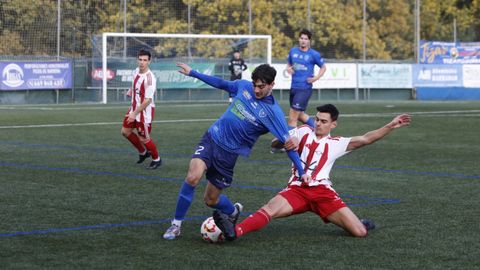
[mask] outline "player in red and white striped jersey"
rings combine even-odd
[[[157,148],[150,135],[155,111],[154,95],[156,91],[156,79],[153,73],[149,68],[151,58],[151,54],[148,50],[140,49],[137,55],[138,66],[133,73],[133,82],[132,87],[126,94],[131,97],[131,105],[124,119],[121,134],[126,137],[139,152],[139,157],[137,164],[143,163],[150,155],[153,159],[147,169],[155,169],[161,165],[162,161],[158,153]]]
[[[336,107],[330,103],[318,107],[315,119],[315,128],[305,125],[298,128],[299,147],[298,152],[304,165],[304,172],[310,176],[306,182],[299,178],[295,168],[292,168],[292,175],[286,188],[280,192],[265,205],[257,211],[235,226],[236,238],[253,231],[259,230],[268,224],[272,219],[299,214],[309,211],[318,214],[326,223],[331,222],[357,237],[363,237],[367,236],[367,231],[376,227],[371,220],[360,220],[347,206],[332,187],[329,174],[336,159],[351,151],[373,143],[385,136],[395,129],[408,125],[412,118],[407,114],[402,114],[397,116],[389,123],[379,129],[368,132],[363,135],[349,138],[331,136],[330,132],[337,126],[337,120],[339,113]]]

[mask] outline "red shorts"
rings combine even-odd
[[[315,213],[321,217],[325,223],[328,223],[327,217],[331,214],[342,208],[347,206],[338,195],[333,188],[323,185],[318,185],[320,186],[308,187],[290,186],[278,193],[287,200],[293,209],[292,215],[299,214],[309,211]]]
[[[140,136],[149,140],[152,127],[151,123],[143,123],[135,121],[130,123],[127,122],[128,118],[128,115],[124,118],[123,123],[123,127],[125,128],[136,129],[139,136]]]

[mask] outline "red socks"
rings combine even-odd
[[[136,134],[132,132],[127,138],[138,151],[140,153],[144,153],[145,151],[145,149],[139,138]]]
[[[147,149],[151,154],[153,160],[155,160],[159,158],[159,156],[157,148],[155,144],[152,140],[150,140],[145,144],[145,148],[144,146],[140,140],[137,134],[136,134],[132,132],[127,138],[135,147],[138,151],[140,154],[144,153]]]
[[[271,218],[271,217],[267,212],[262,209],[259,210],[248,217],[239,224],[235,226],[237,237],[239,237],[250,232],[259,230],[266,226],[270,222]]]
[[[147,149],[151,154],[151,156],[153,160],[157,160],[159,157],[158,151],[156,146],[154,142],[151,140],[149,140],[145,145]]]
[[[157,148],[155,144],[152,140],[150,140],[145,144],[145,148],[144,146],[140,140],[137,134],[136,134],[132,132],[127,138],[135,147],[137,149],[140,154],[144,153],[147,149],[151,154],[153,160],[158,160],[159,156]]]

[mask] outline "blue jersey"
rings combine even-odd
[[[283,111],[275,100],[272,95],[257,100],[255,96],[252,82],[244,80],[228,81],[191,70],[188,75],[197,78],[214,87],[225,90],[235,95],[235,99],[225,112],[208,130],[213,141],[224,150],[241,155],[248,156],[254,144],[260,135],[270,132],[282,142],[284,142],[289,139],[289,129],[287,125]],[[303,175],[303,166],[297,152],[293,150],[288,150],[287,154],[299,171],[299,175]]]
[[[240,155],[247,156],[249,155],[253,146],[260,135],[270,132],[284,143],[289,137],[289,130],[285,120],[284,113],[272,95],[257,100],[255,96],[252,82],[244,80],[228,81],[202,74],[192,70],[189,75],[200,79],[211,85],[235,94],[235,98],[226,111],[208,130],[211,135],[214,142],[224,149]]]
[[[284,114],[279,105],[271,95],[260,99],[255,98],[252,82],[244,80],[237,80],[233,82],[228,82],[228,92],[236,93],[235,99],[225,112],[209,129],[212,139],[220,146],[226,150],[231,151],[240,155],[248,156],[252,148],[259,136],[269,132],[284,142],[289,139],[289,131],[286,123]]]
[[[288,63],[293,67],[294,71],[292,78],[291,89],[312,89],[312,84],[307,82],[307,78],[314,76],[314,69],[315,65],[322,67],[325,63],[319,52],[315,50],[310,48],[305,52],[301,50],[297,47],[295,47],[290,50],[288,57]]]

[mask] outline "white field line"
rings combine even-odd
[[[120,109],[124,108],[126,111],[130,105],[128,104],[124,105],[114,106],[101,106],[89,107],[88,105],[82,106],[77,105],[73,107],[68,107],[66,104],[65,107],[47,107],[37,106],[39,107],[33,106],[0,106],[0,110],[16,110],[20,111],[25,110],[53,111],[82,110],[97,110],[116,109]],[[228,103],[216,103],[208,104],[210,103],[194,104],[157,104],[157,108],[172,107],[210,107],[215,106],[224,107],[228,107]]]
[[[450,111],[437,111],[415,112],[403,112],[412,115],[421,115],[423,116],[434,115],[449,116],[453,114],[456,115],[461,114],[462,116],[466,114],[470,114],[474,116],[480,114],[480,110],[454,110]],[[402,112],[393,112],[389,113],[374,113],[352,114],[340,114],[340,117],[377,117],[388,116],[397,115],[401,113]]]
[[[87,123],[72,123],[50,124],[26,125],[0,126],[0,129],[9,129],[32,128],[42,128],[78,126],[91,126],[114,125],[121,125],[123,122],[91,122]],[[458,110],[454,111],[439,111],[417,112],[410,112],[409,115],[416,115],[424,117],[448,117],[461,115],[463,117],[480,117],[480,110]],[[350,114],[342,114],[341,117],[382,117],[391,116],[399,114],[398,112],[393,112],[391,113],[372,113]],[[204,122],[212,122],[218,119],[181,119],[177,120],[158,120],[152,123],[181,123]]]
[[[77,123],[55,124],[49,124],[29,125],[7,126],[0,126],[0,129],[31,128],[41,128],[58,127],[81,126],[92,126],[115,125],[120,125],[123,123],[121,122],[92,122],[90,123]],[[218,119],[189,119],[187,120],[162,120],[152,122],[154,123],[179,123],[200,122],[212,122]]]

